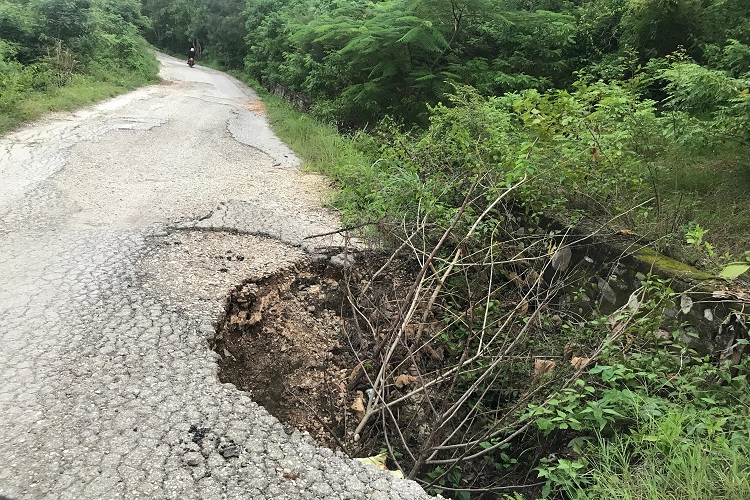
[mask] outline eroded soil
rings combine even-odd
[[[343,436],[357,424],[346,409],[349,405],[346,384],[351,365],[356,363],[345,346],[348,341],[342,316],[347,314],[348,305],[341,287],[342,270],[340,265],[330,263],[331,259],[320,256],[317,262],[299,263],[263,280],[250,280],[235,288],[228,300],[225,316],[217,334],[214,348],[220,357],[220,377],[251,393],[253,399],[286,424],[308,432],[317,441],[332,448],[342,448],[339,436]]]

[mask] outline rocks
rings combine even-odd
[[[184,455],[183,460],[186,465],[193,467],[197,466],[203,463],[203,457],[200,453],[196,452],[189,452]]]
[[[240,453],[240,448],[236,444],[231,441],[222,441],[217,448],[222,457],[226,459],[232,458],[239,457]]]
[[[332,256],[330,259],[330,263],[332,266],[344,269],[354,264],[356,260],[353,254],[349,253],[342,253]]]
[[[330,267],[299,263],[291,272],[283,270],[263,280],[247,283],[233,293],[226,308],[230,313],[220,327],[215,349],[220,353],[225,350],[234,356],[222,356],[220,378],[234,382],[237,386],[253,392],[255,398],[286,423],[291,430],[283,429],[285,437],[293,434],[294,426],[307,431],[322,443],[334,445],[335,441],[317,416],[320,412],[318,406],[321,401],[330,401],[330,381],[338,377],[338,368],[331,352],[339,348],[338,339],[342,320],[331,308],[341,308],[343,300],[338,282],[328,276]],[[252,309],[261,315],[260,323],[252,325],[244,319]],[[322,418],[331,424],[342,415],[327,415]],[[269,457],[275,458],[275,447],[262,450]],[[249,299],[245,289],[254,286],[253,297]],[[334,397],[343,397],[339,391]]]

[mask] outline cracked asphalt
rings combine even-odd
[[[18,499],[178,498],[182,499],[329,498],[415,499],[427,497],[415,483],[401,480],[315,445],[308,437],[279,423],[245,393],[218,381],[216,355],[207,347],[229,291],[245,279],[267,276],[315,254],[318,246],[341,244],[333,239],[303,239],[337,229],[337,215],[320,208],[326,179],[300,171],[298,159],[271,133],[263,116],[255,112],[253,92],[226,75],[159,54],[164,83],[139,90],[76,113],[55,115],[0,140],[0,496]]]

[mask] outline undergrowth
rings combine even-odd
[[[709,413],[698,414],[674,410],[669,413],[642,423],[634,429],[632,434],[618,434],[608,439],[600,437],[590,455],[592,468],[584,473],[588,485],[572,489],[569,493],[572,498],[583,500],[621,498],[625,500],[671,499],[700,500],[706,499],[737,500],[750,498],[750,462],[747,437],[724,429],[728,417],[712,418]]]
[[[46,91],[26,92],[17,95],[11,94],[4,96],[0,105],[0,134],[6,133],[25,123],[33,121],[50,112],[71,111],[96,102],[128,92],[145,84],[156,82],[155,70],[151,78],[138,75],[126,75],[121,78],[113,78],[113,74],[103,78],[84,75],[77,75],[72,78],[70,83],[63,87],[53,88]]]
[[[466,398],[457,415],[470,424],[460,434],[468,440],[458,446],[436,428],[434,438],[407,452],[391,449],[429,491],[457,498],[626,498],[631,499],[711,498],[740,499],[748,497],[749,399],[745,391],[748,362],[730,368],[675,342],[685,334],[676,328],[668,342],[656,337],[663,311],[676,306],[667,282],[645,279],[649,298],[640,303],[637,315],[590,320],[550,309],[543,294],[503,300],[488,286],[482,296],[481,286],[494,272],[510,282],[533,278],[534,260],[554,254],[556,240],[525,236],[504,227],[517,215],[528,223],[553,210],[574,219],[584,214],[609,217],[621,227],[647,233],[659,241],[678,245],[682,251],[698,252],[708,265],[718,261],[697,236],[695,209],[705,210],[710,200],[701,195],[696,163],[710,169],[706,156],[695,156],[693,164],[670,155],[670,138],[657,135],[661,120],[649,103],[634,103],[627,91],[612,85],[582,85],[577,94],[523,94],[486,99],[459,88],[450,106],[433,107],[430,128],[408,132],[388,121],[366,135],[342,136],[331,126],[320,124],[279,99],[264,96],[273,129],[310,167],[329,175],[337,189],[332,200],[350,224],[371,223],[390,244],[406,246],[430,263],[429,252],[443,230],[449,235],[428,275],[437,282],[432,302],[413,304],[434,331],[436,318],[440,327],[428,340],[431,350],[444,349],[449,363],[467,370],[447,392],[440,392],[438,408]],[[475,343],[487,327],[519,315],[501,335],[515,335],[533,321],[528,339],[516,345],[522,350],[513,356],[484,359]],[[529,373],[528,360],[562,357],[569,344],[585,353],[586,367],[577,374],[565,369],[537,377]],[[395,351],[411,326],[389,326]],[[393,390],[382,374],[372,373],[381,398]],[[510,206],[489,210],[488,203],[507,189]],[[473,397],[460,392],[483,380],[493,381]],[[460,355],[477,348],[476,367],[461,364]],[[728,220],[726,231],[742,237],[742,221]],[[518,267],[502,271],[481,270],[487,262]],[[728,166],[728,180],[743,168],[740,159]],[[727,192],[743,188],[740,179]],[[465,447],[464,455],[445,453]],[[466,320],[470,310],[479,324]],[[486,437],[471,441],[467,433]],[[428,310],[439,303],[440,314]],[[413,462],[402,456],[424,457]],[[411,353],[427,348],[413,345]]]
[[[50,111],[70,110],[132,89],[157,80],[158,64],[151,49],[138,32],[145,22],[137,5],[118,2],[89,1],[51,2],[22,2],[14,0],[0,1],[0,134],[9,131],[23,123],[36,119]]]

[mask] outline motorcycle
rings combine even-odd
[[[188,60],[188,65],[192,68],[194,65],[194,58],[192,57],[191,56]]]

